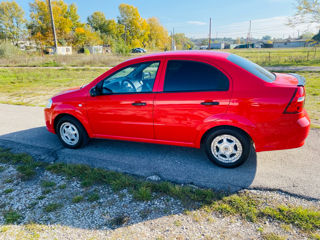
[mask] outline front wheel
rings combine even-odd
[[[59,121],[56,128],[56,132],[61,142],[65,147],[73,149],[79,148],[85,145],[88,141],[88,136],[86,131],[80,122],[76,119],[70,116],[63,116]]]
[[[239,131],[231,129],[220,129],[215,131],[208,135],[205,141],[205,151],[208,157],[211,161],[217,165],[228,168],[233,168],[241,165],[248,159],[251,147],[251,142],[249,138],[244,134]]]

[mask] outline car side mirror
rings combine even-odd
[[[90,91],[90,95],[91,97],[95,97],[101,95],[101,91],[100,91],[98,86],[95,86],[91,88]]]

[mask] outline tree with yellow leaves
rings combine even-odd
[[[75,4],[68,5],[62,0],[57,0],[52,2],[52,8],[55,24],[56,32],[58,40],[58,44],[61,45],[71,44],[73,41],[73,34],[75,29],[80,27],[84,27],[84,24],[80,23],[79,18]],[[52,35],[50,15],[48,7],[48,4],[46,0],[36,0],[32,3],[30,3],[30,17],[31,21],[28,25],[31,37],[43,46],[48,45],[52,45]]]
[[[167,30],[161,25],[159,21],[156,17],[152,17],[147,20],[148,23],[150,28],[150,32],[149,36],[148,47],[152,49],[159,49],[163,50],[171,48],[170,47],[170,41]]]
[[[126,4],[120,4],[119,7],[120,16],[118,18],[119,25],[120,24],[125,26],[125,31],[123,35],[123,40],[124,38],[125,43],[133,48],[140,47],[145,47],[147,46],[148,38],[149,40],[150,27],[146,20],[141,17],[136,7]]]
[[[4,1],[0,3],[0,37],[6,40],[8,40],[12,41],[12,43],[16,44],[19,39],[20,39],[24,32],[24,23],[25,25],[26,21],[24,18],[24,12],[22,8],[14,1]]]

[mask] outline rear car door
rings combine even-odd
[[[218,118],[221,114],[225,113],[230,102],[231,92],[231,83],[230,78],[218,68],[207,62],[203,62],[198,60],[168,59],[166,66],[166,71],[162,91],[158,92],[155,97],[154,108],[154,116],[155,138],[161,140],[177,142],[183,143],[183,145],[193,145],[198,133],[204,125],[207,118],[214,116]]]
[[[160,61],[149,61],[127,66],[121,69],[97,84],[102,84],[102,95],[94,97],[89,96],[86,103],[88,117],[90,125],[93,130],[95,137],[145,138],[150,139],[154,138],[153,123],[153,104],[154,98],[153,87],[157,77],[157,73],[160,65]]]

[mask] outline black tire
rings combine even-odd
[[[89,139],[88,135],[86,131],[80,122],[75,118],[71,116],[63,116],[58,122],[56,126],[56,133],[63,146],[67,148],[74,149],[80,148],[84,146],[88,143]],[[78,133],[78,140],[74,143],[76,144],[70,144],[64,140],[65,139],[61,136],[61,132],[60,130],[63,125],[65,125],[66,124],[72,124],[76,129]]]
[[[227,168],[234,168],[239,166],[245,162],[248,158],[251,150],[251,146],[252,144],[250,139],[244,134],[240,131],[231,129],[224,128],[226,129],[219,129],[209,133],[204,142],[204,149],[210,161],[219,166]],[[211,145],[213,144],[217,147],[212,147],[218,149],[219,151],[219,146],[218,148],[217,144],[222,141],[223,142],[224,140],[217,141],[220,139],[216,137],[222,137],[224,134],[227,139],[224,141],[232,141],[232,138],[231,140],[226,137],[227,136],[232,136],[232,137],[237,139],[240,143],[242,148],[242,152],[238,158],[235,153],[230,155],[231,157],[235,155],[235,160],[230,162],[220,160],[220,159],[215,156],[211,149]],[[216,144],[212,143],[215,139],[218,143]],[[237,152],[237,146],[233,146],[233,147]],[[226,146],[228,150],[230,146]],[[221,156],[217,156],[221,158],[223,157]]]

